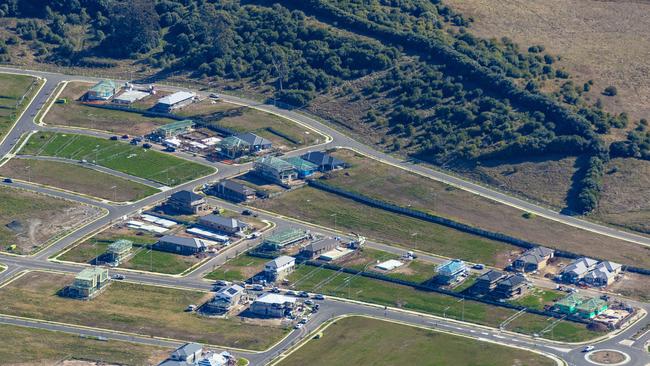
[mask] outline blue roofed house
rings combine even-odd
[[[117,85],[111,80],[105,79],[107,80],[102,80],[89,89],[86,94],[86,100],[108,100],[116,94],[118,90]]]
[[[440,283],[444,284],[448,284],[452,283],[456,281],[463,275],[467,273],[467,268],[466,263],[461,260],[457,259],[453,259],[446,262],[439,266],[437,270],[437,275],[436,280]]]
[[[299,157],[290,157],[283,159],[288,163],[292,165],[298,174],[299,178],[303,179],[313,175],[319,169],[317,165],[303,159]]]

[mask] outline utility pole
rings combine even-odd
[[[117,186],[115,185],[110,188],[113,189],[113,202],[116,202],[116,190]]]

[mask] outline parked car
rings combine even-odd
[[[145,143],[141,146],[145,149],[149,149],[152,148],[152,145],[149,143]]]
[[[308,322],[308,318],[305,317],[301,319],[299,323],[304,324],[306,324]]]
[[[264,290],[264,286],[260,284],[256,284],[252,286],[252,290],[257,291],[262,291]]]
[[[308,299],[308,301],[307,299],[304,303],[307,305],[313,305],[314,303],[313,301]]]
[[[10,178],[4,178],[3,181],[5,183],[13,183],[13,180]]]
[[[187,312],[192,312],[196,310],[197,306],[192,304],[191,305],[187,305],[189,306],[184,310]]]
[[[215,282],[216,287],[217,286],[221,286],[221,287],[230,285],[230,282],[223,280],[219,280]]]
[[[242,215],[248,216],[252,215],[252,211],[251,211],[247,209],[246,209],[242,211]]]
[[[286,295],[291,296],[296,296],[296,293],[294,291],[290,290],[286,292]]]
[[[303,324],[299,323],[298,323],[294,326],[295,327],[293,328],[297,330],[302,328],[303,326]]]
[[[112,276],[112,279],[119,280],[124,280],[125,278],[125,276],[121,274],[116,274]]]
[[[125,134],[120,137],[123,139],[128,139],[129,137],[129,135],[127,134]]]
[[[272,293],[280,293],[280,289],[276,287],[274,287],[269,291]]]
[[[321,294],[317,294],[312,297],[316,300],[324,300],[325,298],[325,296]]]
[[[219,94],[215,93],[211,93],[210,95],[209,93],[209,97],[213,99],[217,99],[220,98]]]
[[[484,264],[477,263],[472,266],[473,269],[479,270],[483,270],[485,268]]]
[[[132,139],[130,142],[130,144],[134,145],[138,145],[139,143],[139,141],[135,139]]]
[[[115,141],[118,140],[118,136],[111,136],[110,139],[111,140]]]
[[[298,296],[301,297],[309,297],[309,293],[305,291],[302,291],[298,293]]]
[[[169,146],[165,148],[164,151],[167,152],[174,152],[177,150],[173,147]]]

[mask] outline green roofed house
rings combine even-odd
[[[86,100],[108,100],[116,94],[118,90],[117,85],[111,80],[102,80],[89,89],[86,94]]]
[[[130,255],[132,248],[133,243],[130,240],[121,239],[114,242],[108,246],[107,253],[107,261],[114,263],[115,265],[119,265],[122,261]]]
[[[285,186],[287,186],[296,179],[298,175],[293,165],[279,158],[272,156],[265,156],[253,162],[254,170],[257,175],[269,181]]]
[[[310,235],[308,231],[296,228],[286,229],[275,232],[264,240],[263,245],[265,247],[272,250],[278,250],[285,247],[308,239]]]
[[[559,312],[567,315],[571,315],[577,311],[577,307],[585,301],[585,298],[579,296],[575,294],[570,294],[565,297],[559,300],[555,303],[554,308]]]
[[[319,170],[318,165],[305,160],[299,157],[290,157],[283,159],[287,162],[292,165],[297,172],[299,178],[303,179],[312,175]]]
[[[240,138],[236,136],[229,136],[220,141],[218,145],[219,150],[222,155],[231,159],[237,158],[246,154],[250,151],[251,145],[247,142]]]
[[[90,268],[87,268],[81,271],[75,278],[73,283],[66,289],[69,296],[78,298],[87,299],[91,298],[98,294],[99,291],[104,288],[110,283],[110,279],[108,275],[108,270],[104,268],[94,267]]]
[[[181,134],[186,133],[191,131],[195,124],[192,120],[184,120],[180,121],[177,121],[166,124],[158,128],[154,131],[154,135],[155,135],[161,138],[170,138]]]
[[[577,306],[577,310],[580,317],[587,319],[591,319],[608,309],[608,303],[602,299],[596,298],[591,298]]]

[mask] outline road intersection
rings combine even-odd
[[[341,299],[328,299],[322,308],[304,328],[293,332],[277,344],[264,352],[234,351],[237,355],[245,357],[254,365],[264,365],[291,348],[329,319],[354,314],[377,317],[437,329],[496,343],[538,351],[558,357],[570,365],[589,365],[582,352],[583,345],[559,343],[443,318]],[[8,267],[0,275],[0,284],[24,271],[37,270],[72,273],[78,272],[85,265],[58,261],[49,259],[65,248],[132,214],[155,205],[179,190],[190,189],[238,174],[251,168],[251,163],[236,166],[217,163],[210,163],[217,169],[215,173],[177,186],[132,203],[116,204],[26,182],[14,182],[13,186],[99,207],[106,211],[105,215],[87,224],[33,255],[27,256],[0,254],[0,262]],[[232,96],[222,95],[225,101],[247,106],[287,118],[330,137],[318,148],[342,147],[351,148],[371,157],[494,200],[568,225],[641,245],[650,246],[650,238],[622,231],[562,214],[554,211],[424,166],[401,160],[373,149],[310,117],[294,111],[289,111]],[[105,137],[109,134],[95,131],[43,126],[35,123],[34,119],[60,83],[74,78],[61,74],[0,68],[0,70],[33,75],[44,78],[46,82],[0,146],[0,157],[6,157],[24,134],[39,130],[70,132]],[[211,266],[219,265],[250,247],[251,242],[245,240],[222,252],[198,268],[184,276],[173,276],[117,269],[113,271],[128,275],[129,281],[158,286],[167,286],[209,291],[212,284],[202,279]],[[644,347],[650,339],[650,332],[632,338],[650,325],[650,317],[644,317],[629,327],[597,343],[597,348],[618,350],[630,356],[626,365],[643,366],[650,364],[650,358]],[[0,323],[19,325],[163,346],[177,346],[183,340],[168,340],[133,334],[18,318],[0,315]],[[300,226],[335,235],[333,230],[260,212],[258,217],[275,223],[276,227]],[[369,241],[368,246],[397,254],[403,254],[405,250]],[[243,207],[215,199],[219,206],[238,211]],[[422,259],[436,263],[442,258],[423,254]],[[646,311],[650,312],[650,304],[633,303]],[[309,147],[287,154],[293,156],[315,147]],[[182,157],[207,163],[199,158],[187,155]],[[98,80],[94,78],[82,78],[89,81]]]

